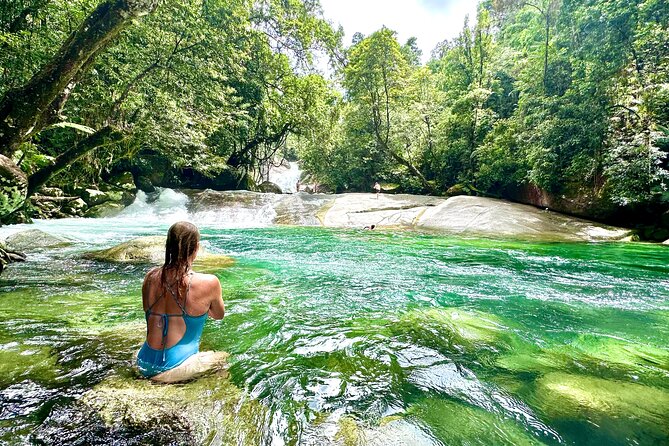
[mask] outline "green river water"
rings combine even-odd
[[[222,321],[207,321],[201,347],[230,352],[230,382],[268,409],[257,427],[263,444],[327,444],[323,432],[330,428],[338,433],[329,436],[342,443],[439,445],[472,444],[669,445],[669,247],[659,245],[606,243],[576,244],[466,238],[408,232],[365,231],[291,227],[220,229],[201,227],[203,242],[210,251],[233,256],[235,265],[215,272],[222,285],[228,314]],[[33,227],[78,240],[73,246],[31,254],[27,262],[14,265],[0,277],[0,444],[28,444],[36,441],[35,432],[61,408],[66,407],[99,383],[114,377],[133,379],[132,354],[141,345],[143,332],[140,286],[148,266],[110,265],[80,259],[81,251],[108,247],[138,235],[164,234],[168,225],[135,220],[77,220],[37,222]],[[115,444],[138,444],[138,439],[119,437]],[[67,443],[67,432],[60,432],[62,443]]]

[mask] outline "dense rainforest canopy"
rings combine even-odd
[[[669,10],[663,0],[606,1],[602,0],[484,0],[476,17],[469,18],[457,38],[440,43],[425,65],[414,39],[399,43],[395,32],[384,27],[368,36],[356,34],[348,48],[341,43],[343,31],[332,28],[316,0],[196,0],[176,1],[16,0],[0,5],[0,88],[1,152],[5,171],[17,166],[26,174],[29,194],[48,184],[70,190],[98,185],[121,173],[131,172],[138,187],[209,187],[217,189],[254,188],[269,164],[285,158],[299,160],[313,181],[332,191],[368,191],[376,180],[387,189],[416,193],[474,193],[505,197],[604,220],[659,225],[669,204],[667,154],[669,150]],[[67,44],[98,40],[86,58],[68,66]],[[119,16],[117,28],[111,29],[109,17],[92,21],[102,8],[125,10],[143,3],[143,10]],[[13,184],[4,182],[3,215],[16,208],[23,195],[8,193]],[[330,60],[333,81],[315,69],[314,57]],[[71,73],[59,83],[57,78],[69,69]],[[43,88],[35,93],[36,79]]]

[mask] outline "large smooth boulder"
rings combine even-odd
[[[121,202],[123,199],[123,191],[116,191],[112,190],[108,191],[104,191],[96,189],[88,188],[90,189],[82,189],[77,191],[77,194],[85,201],[87,205],[91,207],[99,205],[106,202]]]
[[[165,257],[165,248],[166,236],[146,236],[133,239],[122,243],[111,248],[89,252],[84,254],[84,258],[104,262],[141,264],[145,263],[152,264],[163,264]],[[193,267],[201,271],[213,271],[225,268],[230,266],[235,262],[231,257],[206,252],[202,245]]]
[[[160,263],[164,261],[165,251],[165,244],[166,238],[163,236],[147,236],[133,239],[110,248],[86,253],[84,254],[84,258],[105,262],[126,263]]]
[[[435,197],[411,195],[394,195],[380,194],[377,198],[376,194],[359,193],[361,194],[344,194],[335,196],[334,202],[325,204],[326,208],[319,211],[317,215],[324,226],[333,227],[354,227],[361,228],[373,224],[379,227],[412,227],[418,218],[431,206],[435,206],[443,203],[444,199]]]
[[[37,251],[44,249],[68,246],[72,244],[72,241],[63,237],[53,235],[38,229],[31,229],[12,234],[6,238],[5,243],[12,249],[26,252]]]
[[[428,209],[418,219],[416,227],[460,234],[465,234],[529,238],[541,240],[572,241],[620,240],[632,234],[631,230],[612,227],[539,209],[529,206],[491,198],[462,196],[450,198],[440,205]]]
[[[276,184],[268,181],[265,181],[257,186],[258,190],[261,192],[265,193],[269,193],[282,194],[283,192],[281,188]]]

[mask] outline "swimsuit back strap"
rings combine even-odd
[[[165,291],[150,305],[146,312],[147,316],[153,314],[161,317],[162,333],[162,362],[164,363],[166,359],[166,339],[168,334],[169,324],[169,317],[182,317],[187,314],[185,307],[192,281],[192,271],[188,274],[190,275],[183,306],[180,302],[177,295],[167,282],[165,285],[165,289],[170,293],[182,312],[181,314],[175,314],[155,313],[151,311],[153,306],[165,295]]]
[[[190,290],[193,274],[192,272],[188,273],[189,277],[186,293],[184,298],[183,305],[180,301],[177,294],[170,285],[166,283],[166,288],[170,293],[182,312],[182,315],[187,315],[186,308],[186,304]],[[177,289],[178,291],[178,284]]]

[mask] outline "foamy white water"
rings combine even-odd
[[[297,184],[302,173],[297,162],[289,162],[289,169],[282,167],[276,168],[272,167],[269,172],[269,181],[279,186],[284,193],[293,193],[297,192]]]

